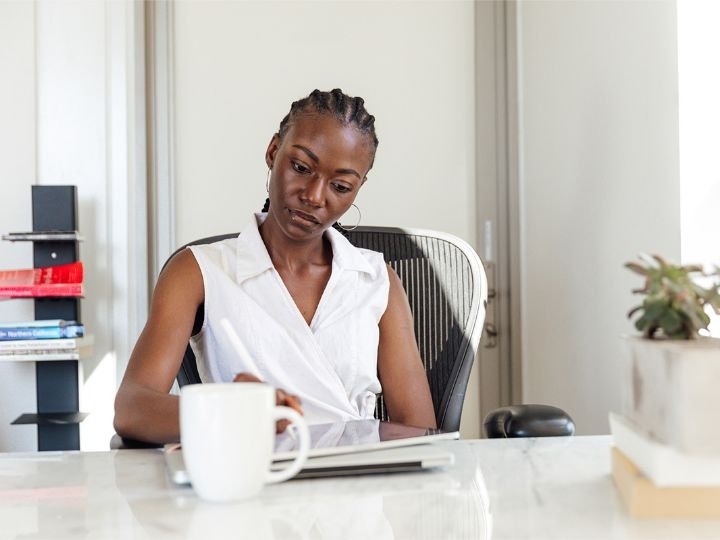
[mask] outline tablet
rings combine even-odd
[[[459,439],[459,432],[445,432],[439,429],[414,427],[396,423],[369,419],[309,426],[311,437],[311,448],[308,461],[298,477],[331,476],[417,470],[449,466],[454,463],[453,454],[446,449],[428,444],[435,441]],[[171,480],[177,484],[190,484],[182,456],[181,447],[177,444],[165,445],[165,463]],[[276,436],[274,468],[281,467],[282,462],[292,459],[296,456],[296,440],[291,428]]]
[[[373,419],[333,423],[309,425],[311,439],[309,457],[316,457],[361,452],[422,444],[439,440],[459,439],[459,431],[447,432],[434,428],[424,428]],[[276,435],[274,460],[279,461],[293,459],[297,452],[297,442],[292,426],[284,432]]]
[[[419,445],[390,448],[308,458],[301,470],[295,477],[299,479],[367,474],[410,472],[451,467],[454,463],[454,455],[448,448],[433,444],[417,444]],[[271,466],[271,470],[280,470],[286,466],[287,462],[275,460]]]

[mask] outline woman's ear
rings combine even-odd
[[[277,133],[273,135],[270,141],[266,151],[266,164],[269,169],[272,169],[275,159],[277,151],[279,147],[280,143],[279,135]]]

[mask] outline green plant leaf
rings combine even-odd
[[[654,254],[650,256],[658,263],[661,270],[664,270],[668,265],[667,261],[662,257],[660,255]]]
[[[627,262],[624,266],[633,272],[642,276],[647,276],[648,272],[646,268],[639,264],[635,262]]]
[[[705,272],[703,266],[698,264],[678,265],[669,262],[659,255],[648,255],[642,252],[638,256],[640,262],[633,261],[626,263],[625,267],[635,273],[645,277],[644,288],[633,289],[633,293],[644,294],[642,305],[633,307],[626,315],[630,318],[640,311],[640,317],[635,320],[635,327],[647,337],[653,337],[659,329],[665,336],[676,339],[691,339],[697,336],[699,331],[707,328],[710,320],[705,308],[709,307],[720,315],[720,266],[715,266],[713,272]]]
[[[682,330],[683,323],[683,319],[675,310],[665,310],[659,320],[660,325],[666,335],[671,336]]]

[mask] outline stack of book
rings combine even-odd
[[[42,297],[78,297],[83,295],[83,265],[81,261],[71,263],[41,268],[37,268],[0,271],[0,299]]]
[[[643,517],[714,518],[720,517],[720,453],[704,452],[694,452],[679,449],[669,441],[660,441],[655,439],[632,421],[622,415],[610,413],[610,426],[614,444],[612,451],[612,472],[613,478],[628,511],[632,516]]]
[[[56,320],[39,320],[6,324],[0,324],[0,361],[31,361],[54,360],[77,360],[89,353],[92,345],[92,338],[84,335],[84,326],[74,321]]]

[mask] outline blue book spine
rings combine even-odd
[[[75,325],[48,327],[30,327],[0,328],[0,341],[26,340],[31,339],[47,339],[70,338],[83,337],[84,333],[84,325],[79,324]]]

